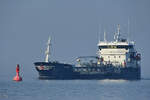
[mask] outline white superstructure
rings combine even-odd
[[[99,49],[98,51],[99,57],[104,61],[102,62],[105,66],[107,64],[111,64],[117,67],[139,67],[140,65],[140,53],[139,55],[135,49],[135,43],[132,41],[128,41],[125,39],[120,38],[120,25],[118,25],[118,29],[116,34],[115,32],[114,39],[115,40],[110,42],[106,41],[106,34],[104,31],[104,41],[99,41],[98,45]]]

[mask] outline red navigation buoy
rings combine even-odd
[[[17,64],[16,71],[16,76],[12,79],[15,81],[22,81],[22,79],[19,75],[19,64]]]

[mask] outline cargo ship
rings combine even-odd
[[[48,45],[46,52],[46,57],[44,62],[36,62],[34,63],[35,67],[39,74],[39,79],[56,79],[60,80],[77,79],[86,79],[90,80],[95,79],[120,79],[133,80],[137,80],[141,79],[141,54],[136,51],[135,47],[135,43],[132,41],[126,40],[128,39],[121,38],[120,29],[120,25],[118,25],[117,31],[114,35],[114,40],[112,41],[107,41],[106,38],[106,34],[104,31],[104,39],[103,41],[99,41],[97,47],[98,45],[98,51],[97,56],[84,56],[76,58],[76,62],[75,64],[71,64],[61,63],[57,61],[50,61],[50,55],[51,39],[49,38],[48,42],[47,46]]]

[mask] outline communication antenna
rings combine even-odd
[[[130,20],[128,18],[128,43],[130,40]]]
[[[104,42],[108,41],[106,39],[106,31],[104,29]]]
[[[98,25],[98,42],[100,42],[100,25]]]
[[[114,41],[116,41],[116,30],[114,33]],[[115,26],[115,25],[114,24],[114,26]]]
[[[116,39],[116,32],[114,32],[114,42]]]
[[[120,24],[118,24],[117,33],[116,41],[119,41],[120,35]]]

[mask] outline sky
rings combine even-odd
[[[117,28],[117,24],[121,24],[121,31],[122,35],[126,36],[128,32],[128,21],[130,22],[129,26],[130,40],[134,40],[136,44],[137,51],[141,53],[142,57],[141,65],[142,73],[142,78],[150,78],[150,69],[149,65],[150,49],[150,38],[149,40],[150,34],[150,0],[0,0],[0,69],[0,78],[12,78],[15,74],[16,64],[20,64],[21,68],[21,75],[27,79],[39,77],[33,63],[39,61],[44,61],[45,57],[46,44],[49,36],[51,36],[52,38],[51,60],[57,60],[63,62],[69,63],[74,61],[76,57],[81,56],[87,56],[96,55],[98,49],[97,47],[98,39],[103,40],[103,35],[104,29],[107,34],[106,36],[108,41],[113,39],[113,35]]]

